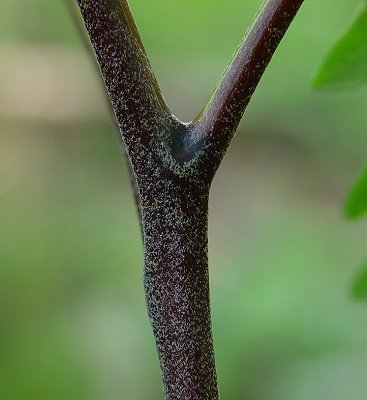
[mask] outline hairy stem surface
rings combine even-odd
[[[165,390],[167,399],[198,400],[216,400],[218,397],[210,315],[207,246],[207,218],[209,187],[206,183],[179,177],[166,171],[146,189],[141,189],[142,201],[145,256],[144,281],[148,311],[156,340]]]
[[[223,149],[227,148],[236,130],[246,108],[261,78],[273,55],[302,4],[304,0],[266,0],[252,26],[248,31],[221,79],[214,93],[203,112],[197,116],[192,125],[204,136],[204,141],[208,143],[215,143]]]
[[[248,103],[268,63],[303,1],[299,0],[270,0],[266,2],[223,77],[216,91],[204,111],[190,124],[181,123],[171,114],[160,92],[126,0],[77,0],[104,80],[136,180],[141,206],[144,246],[144,284],[148,311],[156,342],[160,362],[166,400],[215,400],[219,399],[216,377],[210,313],[207,242],[208,199],[211,182]]]

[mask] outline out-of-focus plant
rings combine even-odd
[[[336,43],[325,59],[321,67],[313,80],[313,86],[318,89],[342,89],[354,87],[367,83],[367,42],[366,38],[367,32],[367,3],[365,3],[359,11],[357,16],[351,25]]]
[[[367,2],[363,2],[354,21],[344,34],[337,42],[327,56],[313,81],[313,86],[318,89],[346,89],[360,86],[367,83]],[[350,191],[347,197],[345,208],[345,213],[348,218],[353,220],[361,217],[367,213],[367,166],[360,176],[355,182]],[[353,283],[352,290],[354,297],[361,299],[367,299],[367,262]]]
[[[350,191],[348,195],[345,207],[345,212],[347,217],[352,220],[357,219],[363,216],[367,211],[367,168],[365,168],[361,175],[356,181]]]
[[[354,220],[359,218],[367,213],[367,168],[365,168],[361,175],[356,181],[353,186],[348,195],[345,208],[345,212],[347,217]],[[352,293],[355,298],[367,300],[367,261],[362,267],[361,272],[357,276],[352,286]]]

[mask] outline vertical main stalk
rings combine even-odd
[[[147,306],[157,346],[165,392],[167,400],[218,400],[218,396],[210,315],[207,244],[207,221],[209,184],[200,184],[175,176],[171,171],[166,176],[162,176],[147,185],[146,181],[141,190],[145,255],[144,282]]]

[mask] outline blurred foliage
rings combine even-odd
[[[348,218],[352,219],[356,219],[360,217],[367,212],[367,168],[365,168],[363,172],[356,182],[355,182],[353,187],[350,191],[346,203],[346,214]]]
[[[347,216],[351,219],[355,219],[359,218],[367,212],[367,169],[365,169],[361,175],[355,183],[353,187],[348,194],[346,205],[346,212]],[[352,293],[356,299],[367,299],[367,264],[365,264],[360,271],[357,276],[353,284]]]
[[[364,1],[356,19],[348,30],[336,44],[327,57],[315,78],[313,84],[315,88],[330,88],[345,89],[359,86],[366,83],[367,79],[367,5]],[[367,213],[367,170],[366,168],[353,186],[348,195],[345,208],[346,216],[351,219],[356,219]],[[367,298],[367,267],[364,266],[358,276],[353,285],[352,292],[355,298],[362,299]]]
[[[355,298],[360,299],[366,300],[367,298],[367,262],[362,268],[355,281],[352,288],[352,293]]]
[[[363,7],[360,11],[356,19],[348,30],[339,40],[325,60],[320,70],[316,76],[313,82],[314,87],[319,88],[334,88],[343,89],[358,86],[367,82],[367,43],[366,39],[367,35],[367,4],[363,2]]]
[[[108,112],[98,112],[103,106],[93,75],[93,68],[80,61],[85,52],[61,0],[22,2],[3,0],[0,16],[0,49],[3,66],[8,63],[7,76],[0,76],[0,97],[7,91],[13,108],[0,109],[0,397],[8,400],[61,399],[79,400],[156,399],[162,398],[157,358],[145,308],[141,276],[142,253],[140,235],[126,168],[119,150],[120,143],[111,129]],[[365,256],[366,221],[351,226],[343,220],[340,210],[347,185],[366,159],[367,91],[332,94],[311,92],[308,81],[331,42],[338,36],[359,0],[322,1],[308,0],[282,43],[252,101],[243,124],[213,183],[210,210],[210,262],[213,320],[219,381],[223,398],[254,400],[360,400],[365,398],[367,322],[365,308],[351,302],[345,294],[355,265]],[[203,105],[261,2],[257,0],[221,2],[216,0],[163,1],[131,0],[131,6],[167,100],[180,117],[190,119]],[[43,95],[44,114],[26,114],[19,105],[33,107]]]

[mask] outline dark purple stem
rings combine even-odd
[[[248,103],[274,53],[302,4],[304,0],[268,0],[263,5],[255,21],[249,30],[226,70],[214,93],[203,112],[198,115],[192,124],[192,129],[198,132],[198,136],[207,144],[213,143],[223,151],[227,148],[236,130]]]
[[[266,3],[226,72],[215,93],[202,114],[190,124],[184,124],[172,116],[161,94],[136,28],[126,0],[77,0],[97,58],[137,182],[141,207],[144,245],[144,284],[148,311],[156,341],[165,393],[167,400],[217,400],[219,396],[217,387],[210,312],[207,241],[208,198],[211,182],[248,102],[273,54],[301,4],[302,0],[270,0]]]
[[[78,32],[83,45],[87,53],[90,57],[92,63],[98,74],[102,89],[106,97],[106,104],[111,115],[111,121],[113,122],[115,130],[118,132],[120,141],[122,139],[118,128],[116,119],[114,117],[114,111],[107,92],[106,87],[103,82],[101,78],[102,78],[99,72],[99,67],[95,57],[93,49],[89,40],[87,32],[76,3],[75,0],[64,0],[65,5],[68,10],[71,17]],[[122,142],[122,151],[127,162],[127,166],[131,183],[131,186],[133,191],[134,199],[139,219],[141,222],[141,210],[140,201],[137,184],[130,162],[126,153],[125,147]]]
[[[172,123],[172,116],[161,94],[136,28],[129,8],[125,0],[77,0],[107,88],[120,130],[126,146],[127,152],[133,165],[138,163],[134,156],[140,157],[151,152],[151,148],[155,147]]]

